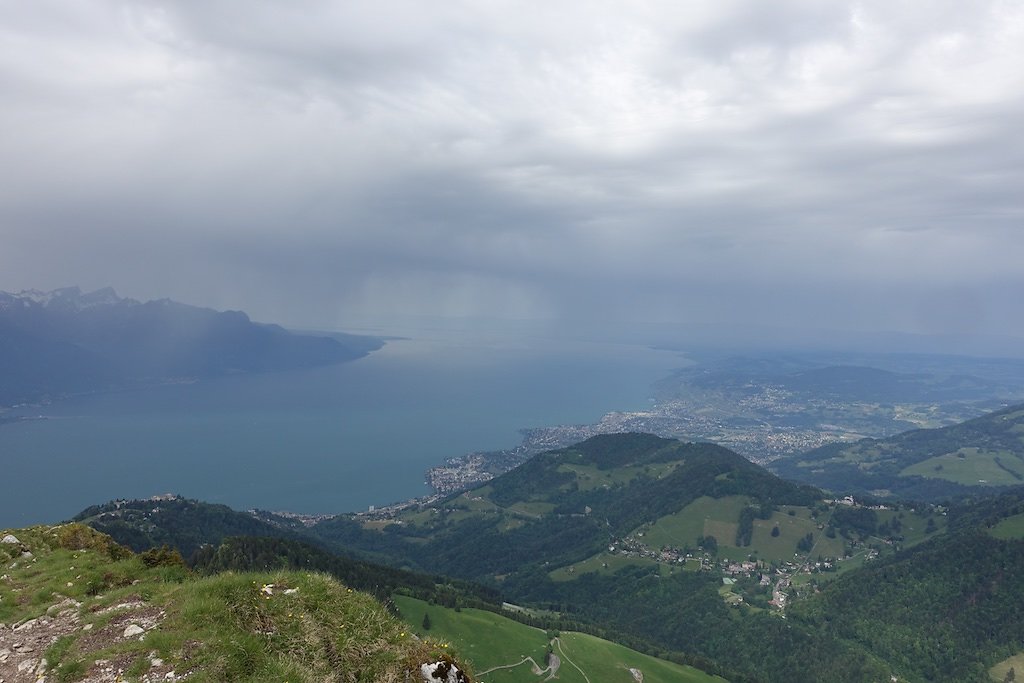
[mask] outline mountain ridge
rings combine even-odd
[[[636,433],[598,435],[574,446],[542,453],[483,485],[383,521],[384,527],[366,524],[367,516],[342,515],[316,523],[310,532],[327,542],[374,554],[375,558],[400,557],[422,571],[449,573],[467,579],[482,580],[515,571],[541,558],[554,568],[588,557],[645,521],[676,511],[702,495],[725,496],[740,490],[766,503],[808,503],[820,499],[820,491],[784,481],[728,449],[709,443],[688,443]],[[609,459],[619,457],[613,468]]]
[[[58,398],[68,395],[172,381],[203,379],[239,372],[263,372],[306,368],[355,360],[382,346],[381,340],[353,335],[296,335],[275,324],[254,323],[243,311],[217,311],[162,299],[143,302],[118,296],[111,287],[85,293],[76,286],[49,291],[27,290],[14,294],[0,291],[0,375],[6,379],[0,387],[0,406]]]

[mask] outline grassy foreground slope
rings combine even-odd
[[[563,683],[635,683],[639,675],[645,683],[711,683],[725,680],[693,668],[658,659],[591,635],[577,632],[563,632],[553,639],[544,631],[491,612],[473,609],[453,610],[398,594],[394,599],[404,617],[420,635],[438,635],[454,645],[474,667],[478,681],[496,683],[530,683],[546,679],[551,672],[547,669],[549,648],[560,659],[556,677]],[[422,629],[425,615],[429,618],[430,630]]]
[[[0,580],[0,623],[9,625],[0,631],[0,680],[111,681],[117,680],[262,681],[408,681],[424,662],[451,661],[446,644],[413,638],[407,627],[372,597],[349,588],[323,574],[305,572],[229,573],[196,579],[174,552],[157,550],[136,555],[82,524],[0,531],[0,558],[5,572]]]

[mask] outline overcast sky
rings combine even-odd
[[[713,323],[850,330],[1024,335],[1024,4],[1014,1],[736,1],[358,2],[215,0],[195,2],[0,0],[0,289],[113,286],[122,295],[245,310],[254,318],[294,325],[346,328],[359,321],[411,314],[536,319],[556,324]]]

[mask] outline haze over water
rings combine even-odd
[[[424,471],[450,457],[474,451],[510,448],[520,444],[520,428],[596,421],[606,412],[647,406],[652,383],[686,362],[676,354],[639,346],[542,339],[467,339],[457,335],[435,332],[393,342],[359,361],[309,371],[228,377],[212,381],[76,398],[32,411],[50,419],[0,425],[0,447],[7,483],[0,504],[0,527],[60,521],[95,503],[171,492],[233,507],[328,513],[360,510],[426,494]]]

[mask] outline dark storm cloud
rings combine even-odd
[[[1024,283],[1016,256],[1022,248],[1024,145],[1017,131],[1024,109],[1024,11],[1009,3],[868,2],[548,3],[390,3],[111,2],[5,2],[0,57],[1,111],[0,288],[113,285],[126,294],[245,309],[256,317],[300,325],[339,325],[372,314],[483,315],[580,321],[743,322],[931,332],[1024,333],[1020,316],[995,314]]]

